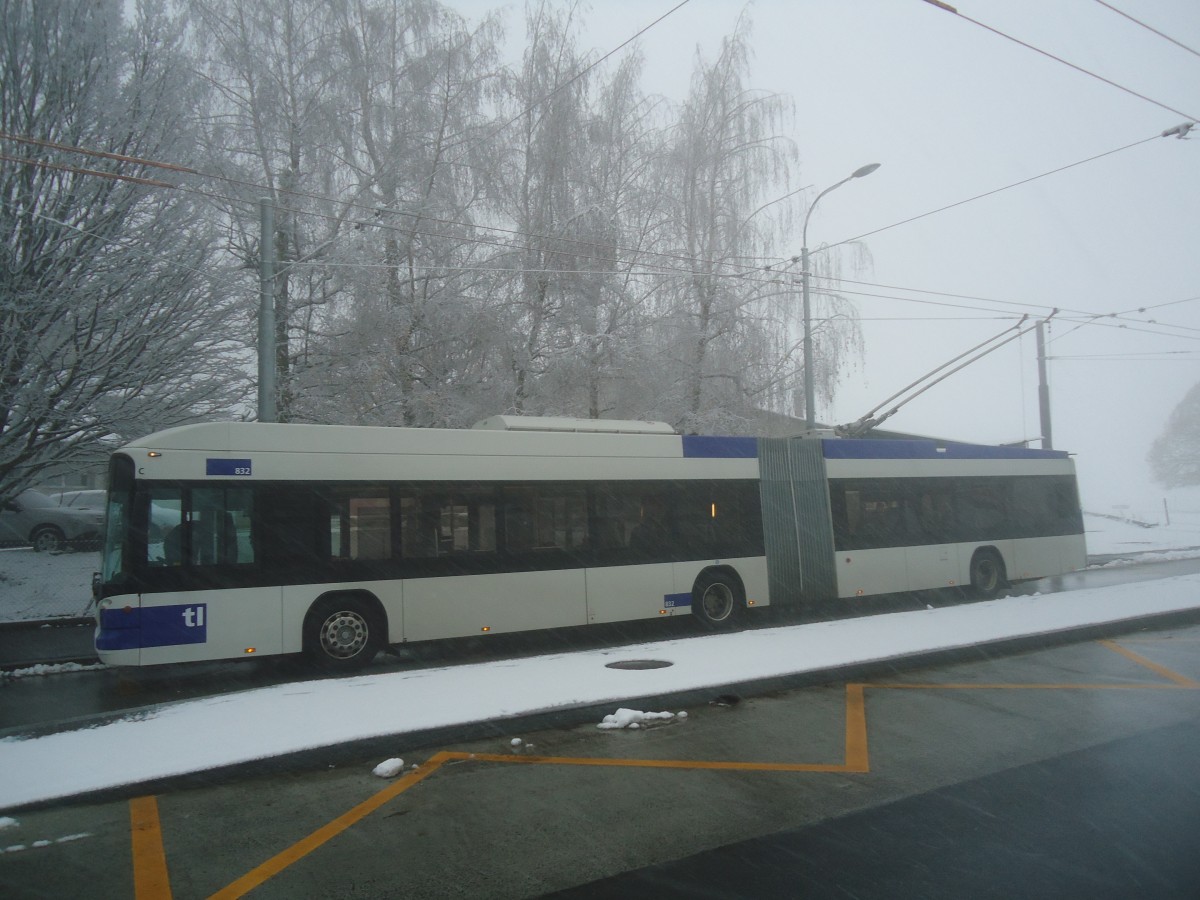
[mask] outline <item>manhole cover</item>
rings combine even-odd
[[[654,669],[668,667],[674,664],[668,661],[643,659],[645,660],[627,660],[617,661],[606,664],[606,668],[637,670]]]

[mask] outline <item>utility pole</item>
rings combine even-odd
[[[1052,430],[1050,410],[1050,401],[1045,350],[1044,325],[1047,320],[1043,319],[1038,321],[1036,325],[1036,341],[1039,383],[1038,390],[1042,449],[1053,449]]]
[[[276,399],[275,323],[274,300],[274,210],[271,198],[261,198],[259,202],[260,216],[260,301],[258,323],[258,422],[277,422]]]
[[[805,395],[805,412],[806,430],[811,433],[815,428],[815,368],[813,356],[813,344],[810,290],[810,274],[809,267],[810,255],[807,239],[807,228],[813,211],[820,200],[831,191],[854,179],[869,175],[880,167],[880,163],[873,163],[861,167],[845,178],[819,193],[807,210],[803,224],[801,260],[802,271],[803,361],[803,372]]]

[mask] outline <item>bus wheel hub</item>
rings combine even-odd
[[[365,621],[349,611],[342,611],[328,618],[322,631],[322,645],[329,654],[341,658],[350,657],[362,650],[367,641],[367,627]]]

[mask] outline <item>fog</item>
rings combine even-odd
[[[1151,0],[1117,7],[1185,45],[1179,46],[1091,0],[976,0],[954,14],[918,0],[763,0],[743,8],[753,22],[753,85],[793,97],[804,201],[870,162],[882,167],[824,197],[808,224],[810,250],[861,236],[873,264],[855,274],[846,255],[843,270],[842,294],[858,303],[866,350],[831,406],[818,407],[819,421],[851,422],[908,382],[1016,322],[1023,313],[1039,319],[1060,308],[1047,333],[1054,447],[1076,452],[1085,506],[1158,509],[1165,492],[1152,484],[1145,456],[1174,406],[1198,379],[1200,280],[1195,201],[1200,194],[1200,141],[1158,136],[1199,114],[1200,5],[1184,0]],[[1006,442],[1039,438],[1036,346],[1031,333],[932,389],[887,421],[891,429],[971,441]],[[646,59],[645,89],[681,100],[697,50],[711,59],[744,10],[739,4],[709,0],[606,1],[584,11],[586,43],[599,58],[668,12],[636,42]],[[1141,99],[964,19],[964,15],[1146,97]],[[521,46],[521,7],[511,6],[505,18],[513,53]],[[928,216],[930,212],[1065,167],[1064,171]],[[474,19],[493,4],[459,2],[449,4]]]

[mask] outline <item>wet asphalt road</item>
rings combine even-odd
[[[53,896],[143,897],[368,898],[792,898],[1053,898],[1195,900],[1200,873],[1194,838],[1200,828],[1200,770],[1191,763],[1200,737],[1200,623],[1155,628],[1131,623],[1123,634],[1032,649],[904,665],[717,702],[664,697],[665,707],[690,712],[658,727],[613,732],[597,729],[600,714],[496,721],[465,736],[404,736],[316,752],[303,763],[277,759],[249,771],[223,771],[9,812],[14,823],[0,831],[0,896],[15,900]],[[379,779],[371,769],[392,754],[418,766],[399,779]]]

